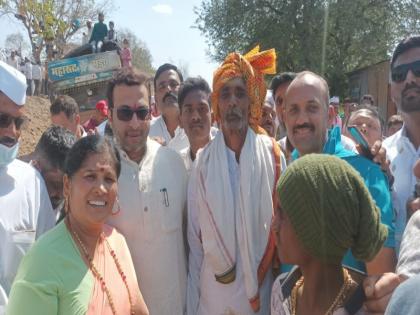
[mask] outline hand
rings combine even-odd
[[[420,197],[416,198],[410,198],[407,202],[407,218],[409,218],[418,210],[420,210]]]
[[[373,315],[378,315],[384,313],[394,291],[406,278],[403,276],[399,276],[394,273],[386,273],[382,275],[377,275],[369,276],[363,280],[363,285],[366,297],[366,302],[364,303],[364,307],[368,314]]]
[[[166,141],[161,137],[151,137],[151,139],[157,142],[163,146],[166,146]]]
[[[385,173],[390,174],[390,163],[386,156],[386,150],[382,145],[382,141],[378,140],[372,145],[371,149],[371,153],[373,156],[373,161],[381,166],[381,168]]]

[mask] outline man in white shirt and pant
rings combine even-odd
[[[281,166],[285,167],[285,161],[275,140],[265,135],[265,131],[258,125],[261,115],[261,108],[265,99],[266,87],[262,73],[273,73],[275,69],[275,54],[272,50],[259,53],[255,50],[244,56],[234,53],[230,54],[215,73],[213,81],[212,107],[221,129],[210,143],[198,153],[190,178],[188,190],[188,240],[190,249],[187,302],[187,315],[239,314],[244,315],[269,314],[270,296],[273,278],[272,271],[272,263],[275,256],[274,238],[270,227],[275,203],[275,184],[280,174]],[[262,64],[264,68],[256,68]],[[265,63],[260,59],[265,57]]]
[[[154,79],[155,98],[156,104],[161,114],[159,117],[151,121],[149,135],[151,138],[156,138],[167,146],[178,152],[188,147],[189,145],[188,139],[183,129],[179,125],[179,116],[180,114],[178,104],[177,102],[170,102],[171,98],[167,97],[172,93],[177,94],[181,83],[183,82],[183,76],[176,66],[167,63],[159,67],[156,72]]]
[[[394,177],[394,181],[392,189],[393,203],[396,213],[396,222],[395,237],[398,250],[405,227],[411,214],[420,209],[420,197],[413,201],[416,179],[413,173],[414,164],[420,157],[420,76],[417,75],[420,73],[420,36],[411,36],[400,43],[395,50],[391,62],[391,95],[398,108],[404,121],[403,127],[395,134],[384,141],[383,144],[387,151],[388,157],[391,163],[390,168]]]
[[[19,147],[19,139],[23,122],[26,86],[26,77],[17,70],[3,62],[0,62],[0,290],[8,295],[21,259],[35,241],[37,237],[55,225],[55,218],[45,184],[41,176],[32,166],[17,159]]]
[[[150,125],[149,94],[146,85],[146,77],[128,68],[122,68],[109,83],[108,90],[109,121],[112,127],[115,138],[121,149],[121,174],[119,178],[119,191],[118,198],[121,211],[119,215],[113,216],[109,223],[114,226],[125,236],[133,261],[142,294],[151,314],[168,315],[183,315],[185,311],[187,276],[187,264],[183,230],[183,220],[185,216],[187,175],[182,159],[175,151],[161,145],[148,137]]]

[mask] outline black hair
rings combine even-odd
[[[285,83],[288,83],[292,81],[296,78],[297,74],[298,73],[292,72],[283,72],[273,77],[270,84],[270,89],[272,90],[273,100],[277,89],[282,85]]]
[[[108,106],[111,110],[114,106],[113,97],[114,88],[119,85],[135,86],[146,85],[147,77],[142,73],[137,72],[130,68],[124,67],[117,71],[114,75],[112,79],[108,82],[107,92]],[[148,94],[150,94],[149,91],[148,89]]]
[[[114,22],[112,21],[109,22],[110,25],[114,25]]]
[[[41,159],[45,160],[48,166],[54,168],[58,169],[64,172],[65,168],[65,161],[67,154],[77,140],[74,134],[68,130],[60,126],[51,126],[42,134],[40,139],[35,148],[35,157]]]
[[[402,54],[411,49],[415,48],[420,47],[420,35],[412,35],[402,40],[396,47],[393,53],[391,61],[391,68],[393,68],[393,66],[397,58]]]
[[[161,65],[157,70],[154,77],[154,87],[156,90],[156,84],[157,80],[162,73],[169,70],[173,70],[177,73],[181,83],[183,82],[183,77],[180,71],[175,65],[167,63]]]
[[[71,178],[81,167],[90,154],[109,154],[114,163],[114,169],[116,172],[118,178],[121,171],[121,160],[119,152],[116,146],[112,140],[107,137],[105,137],[98,135],[89,135],[78,140],[70,150],[67,155],[65,162],[65,174]]]
[[[390,116],[387,123],[387,127],[389,128],[393,125],[398,124],[403,124],[403,118],[399,115],[394,115]]]
[[[178,100],[180,111],[182,108],[183,104],[186,97],[190,92],[198,90],[203,92],[209,95],[210,97],[211,90],[206,80],[201,77],[191,77],[193,78],[189,78],[184,82],[181,85],[178,92]]]
[[[59,95],[54,101],[50,107],[50,111],[51,115],[57,115],[63,112],[68,119],[69,119],[75,116],[73,115],[79,114],[79,108],[77,103],[74,98],[71,97],[67,95]]]

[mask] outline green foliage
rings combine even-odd
[[[209,53],[216,61],[220,61],[231,51],[245,52],[257,44],[261,44],[264,49],[275,47],[278,55],[278,72],[289,71],[300,71],[306,69],[322,74],[328,79],[332,93],[345,96],[347,89],[346,73],[360,67],[376,63],[388,58],[391,51],[397,41],[414,30],[419,29],[420,0],[275,0],[203,0],[200,6],[194,9],[197,15],[197,28],[206,36],[209,46]]]
[[[140,39],[131,31],[127,29],[118,30],[118,36],[119,44],[122,45],[122,41],[126,38],[129,42],[130,47],[132,54],[132,63],[134,67],[145,73],[150,75],[154,74],[155,70],[152,65],[152,57],[150,52],[148,48],[144,42]]]

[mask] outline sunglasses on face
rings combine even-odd
[[[413,74],[417,77],[420,77],[420,60],[414,62],[397,66],[391,70],[391,75],[392,81],[399,83],[404,81],[405,80],[409,70],[411,70]]]
[[[14,117],[4,113],[0,113],[0,128],[8,128],[13,121],[17,130],[18,129],[19,130],[22,126],[24,124],[25,120],[23,117]]]
[[[134,110],[128,107],[125,107],[117,109],[117,117],[119,120],[127,122],[132,120],[134,114],[136,114],[137,118],[138,119],[143,121],[147,119],[149,116],[149,109],[144,107],[138,108]]]

